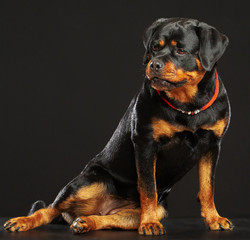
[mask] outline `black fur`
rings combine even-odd
[[[170,108],[150,85],[150,80],[145,77],[142,87],[139,92],[132,100],[113,135],[103,150],[89,162],[80,175],[63,188],[52,205],[56,207],[83,186],[87,186],[95,182],[104,182],[108,187],[108,192],[112,194],[132,201],[140,207],[140,198],[138,190],[138,177],[142,181],[141,186],[149,198],[154,195],[154,173],[153,166],[154,156],[157,155],[156,176],[157,191],[159,201],[165,201],[165,197],[175,183],[185,175],[199,160],[203,156],[209,152],[213,153],[214,166],[216,166],[220,148],[221,138],[215,135],[213,131],[203,130],[200,126],[213,124],[219,120],[230,116],[230,108],[228,98],[223,83],[219,79],[219,94],[212,106],[196,115],[190,116]],[[204,77],[198,85],[198,91],[193,101],[185,104],[173,99],[169,99],[173,105],[186,111],[192,111],[205,105],[213,97],[215,86],[215,64],[224,52],[228,42],[228,38],[209,25],[196,20],[176,18],[172,19],[159,19],[146,30],[143,41],[146,49],[144,63],[148,62],[150,58],[157,58],[164,62],[171,60],[177,67],[187,71],[197,70],[194,58],[199,58],[203,67],[207,71]],[[183,126],[193,131],[185,131],[175,134],[172,138],[162,137],[158,143],[153,139],[152,118],[158,118],[174,125]],[[184,57],[176,56],[171,49],[171,47],[157,52],[152,51],[151,45],[160,38],[169,41],[173,38],[177,39],[188,52]]]

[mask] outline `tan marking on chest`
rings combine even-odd
[[[219,120],[213,124],[211,125],[205,125],[201,127],[201,128],[205,130],[209,130],[213,131],[216,136],[221,137],[223,135],[225,127],[227,126],[229,120],[228,117],[226,118]]]
[[[152,119],[153,137],[155,141],[157,141],[162,137],[173,137],[175,133],[185,131],[192,131],[184,127],[175,125],[169,123],[164,120],[160,119],[154,118]]]

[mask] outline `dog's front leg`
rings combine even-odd
[[[200,202],[201,206],[201,215],[204,219],[206,224],[209,226],[210,230],[222,230],[233,229],[233,224],[226,218],[220,216],[217,211],[215,206],[214,199],[214,186],[215,170],[218,157],[219,153],[219,146],[215,146],[213,151],[209,152],[202,157],[199,161],[198,165],[199,181],[199,189],[198,198]]]
[[[165,234],[165,230],[163,226],[160,222],[159,216],[157,214],[157,192],[155,175],[156,167],[156,161],[157,159],[152,146],[145,141],[144,143],[142,142],[134,144],[135,148],[135,152],[136,164],[138,180],[138,190],[140,194],[141,213],[140,224],[138,231],[140,235],[160,235]]]

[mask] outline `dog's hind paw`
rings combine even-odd
[[[75,234],[79,234],[89,232],[91,229],[92,231],[92,225],[87,219],[87,217],[79,217],[77,218],[76,218],[73,222],[70,227],[71,231]]]

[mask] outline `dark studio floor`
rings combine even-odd
[[[167,235],[158,237],[144,236],[139,236],[136,231],[107,230],[98,231],[94,231],[86,234],[80,235],[74,235],[69,231],[69,227],[65,225],[59,225],[53,224],[38,228],[27,232],[13,233],[9,233],[4,231],[2,225],[8,219],[4,218],[0,218],[0,239],[62,239],[90,239],[94,240],[105,239],[125,240],[130,239],[130,240],[139,239],[166,239],[170,240],[175,239],[223,239],[231,240],[232,239],[243,240],[241,239],[250,240],[250,218],[241,218],[231,219],[235,226],[235,229],[232,231],[210,231],[206,228],[201,219],[195,218],[182,218],[170,219],[164,220],[163,224],[167,227]]]

